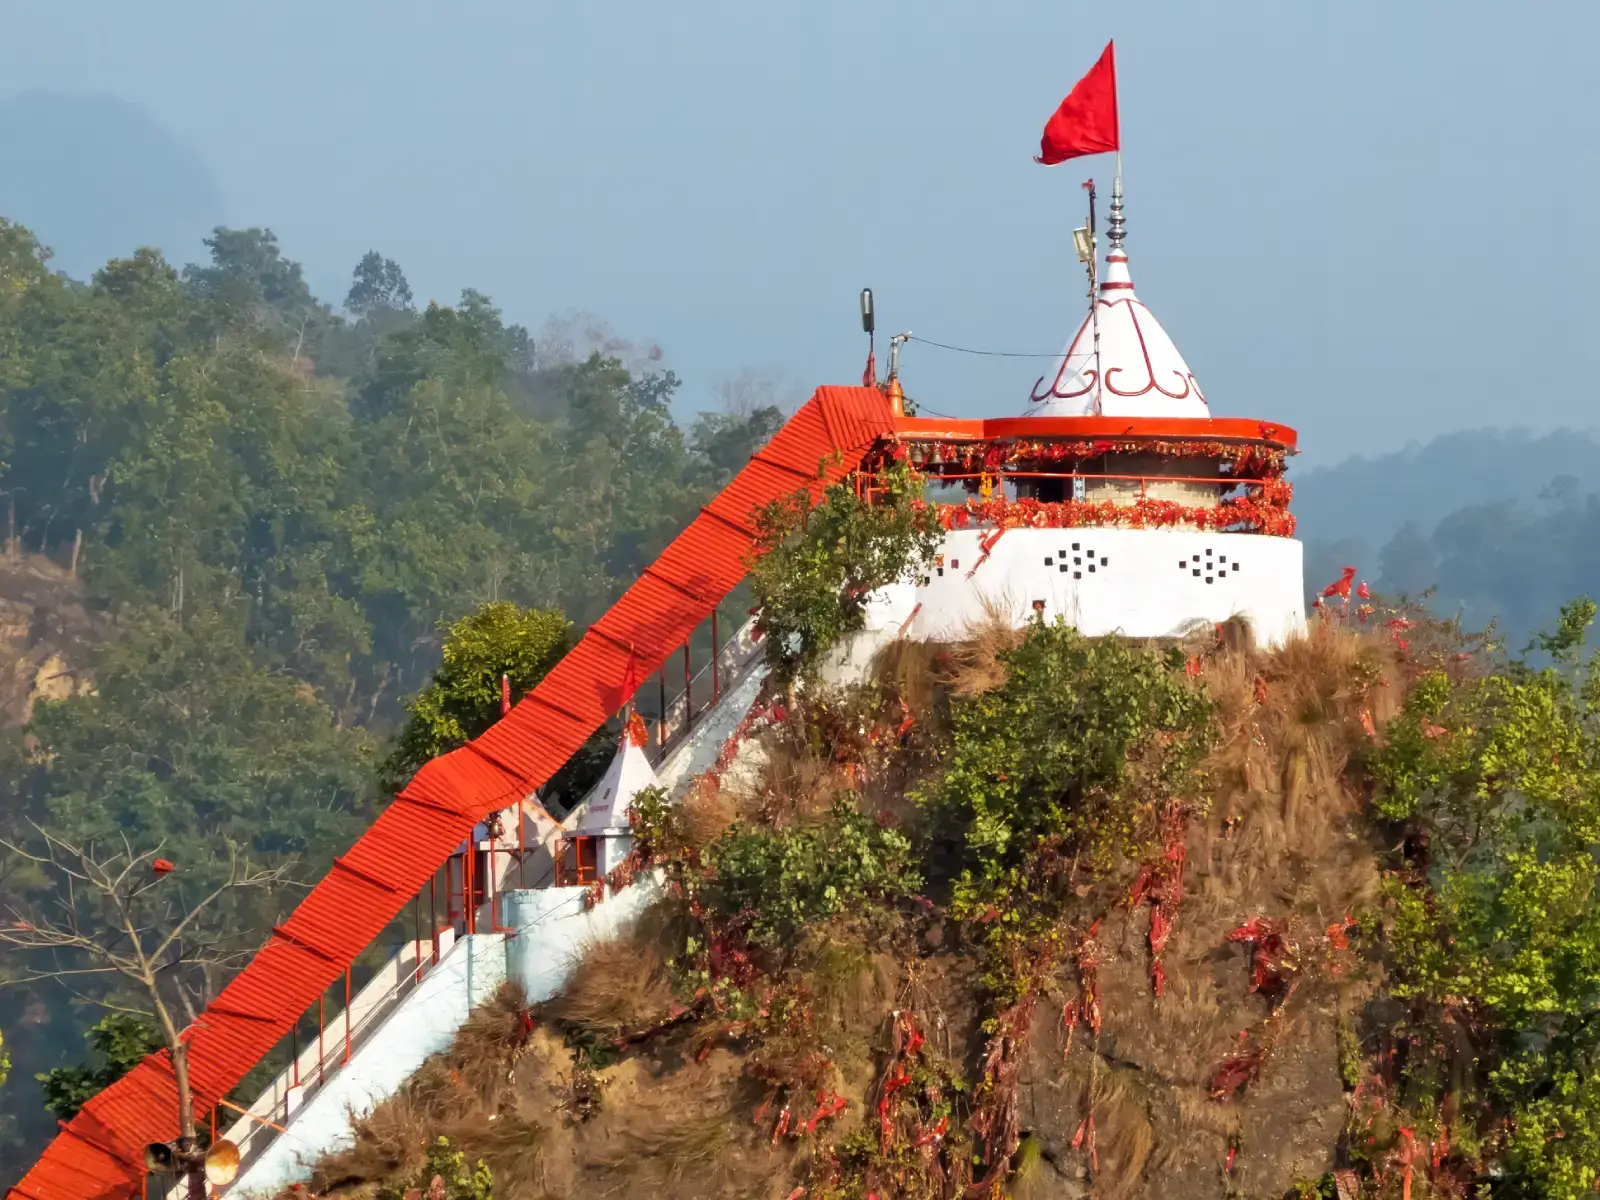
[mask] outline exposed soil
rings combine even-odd
[[[64,570],[42,556],[28,554],[15,562],[0,556],[0,724],[23,725],[31,718],[33,706],[39,699],[61,699],[89,685],[83,670],[95,632],[95,619],[83,609],[81,585]]]

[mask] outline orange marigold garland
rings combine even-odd
[[[648,742],[648,731],[644,720],[638,712],[634,711],[630,716],[627,723],[627,732],[630,742],[637,747],[644,747]]]
[[[1282,479],[1252,485],[1247,495],[1226,498],[1217,506],[1191,506],[1144,496],[1130,505],[1107,501],[1072,500],[1053,502],[1030,499],[1013,500],[999,494],[987,499],[972,498],[959,505],[937,505],[940,522],[945,529],[960,529],[978,525],[996,529],[1112,527],[1139,529],[1186,527],[1203,530],[1251,532],[1273,536],[1292,537],[1297,522],[1288,509],[1293,487]]]
[[[943,442],[922,446],[921,467],[956,467],[964,471],[1000,469],[1038,463],[1056,464],[1094,461],[1108,455],[1145,455],[1176,459],[1215,460],[1225,465],[1230,474],[1243,480],[1277,478],[1285,472],[1288,455],[1284,449],[1265,445],[1207,441],[1103,439],[1034,441],[1024,439],[987,442]]]

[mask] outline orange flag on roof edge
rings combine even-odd
[[[1114,43],[1109,41],[1098,61],[1074,87],[1047,122],[1041,142],[1041,151],[1034,161],[1047,165],[1053,165],[1077,157],[1120,149],[1120,138],[1114,60]]]

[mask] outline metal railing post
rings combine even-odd
[[[685,708],[685,729],[692,727],[693,715],[691,650],[690,641],[686,639],[683,649],[684,653],[684,662],[685,684],[684,694]]]
[[[660,715],[658,727],[658,749],[664,750],[667,737],[667,693],[665,679],[665,669],[663,664],[658,673],[660,704]]]

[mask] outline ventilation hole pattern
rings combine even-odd
[[[1063,548],[1054,555],[1046,555],[1042,561],[1046,567],[1055,567],[1060,574],[1070,573],[1073,580],[1081,580],[1087,574],[1092,575],[1105,572],[1110,565],[1110,558],[1090,548],[1085,548],[1083,544],[1074,541],[1069,549]]]
[[[1218,554],[1212,549],[1206,549],[1203,554],[1196,554],[1184,559],[1177,560],[1180,572],[1192,578],[1201,579],[1209,586],[1218,580],[1227,578],[1230,574],[1237,575],[1241,569],[1241,565],[1236,559],[1231,563],[1225,554]]]

